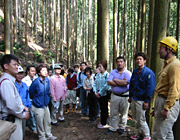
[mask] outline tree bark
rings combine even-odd
[[[4,3],[4,14],[5,12],[4,19],[4,25],[5,39],[5,54],[10,54],[10,48],[11,50],[10,46],[11,48],[10,43],[10,4],[9,6],[10,0],[5,0]]]
[[[67,42],[66,40],[67,44],[67,67],[70,67],[70,56],[69,43],[69,0],[66,0],[66,21],[67,23],[66,28],[66,32],[67,38],[66,36]]]
[[[149,3],[150,7],[149,14],[149,19],[148,34],[148,38],[147,53],[148,57],[149,57],[147,61],[147,66],[150,67],[151,63],[151,59],[152,45],[153,31],[154,16],[154,4],[155,0],[150,0]]]
[[[97,30],[98,28],[97,33],[97,61],[106,60],[107,60],[108,63],[109,61],[109,0],[103,1],[105,0],[98,0],[97,2],[98,6],[97,21],[98,22],[97,25]]]
[[[154,25],[155,25],[153,29],[153,37],[152,44],[151,63],[151,67],[154,72],[155,72],[156,78],[160,70],[163,63],[159,56],[157,52],[158,52],[159,48],[159,43],[157,42],[161,40],[166,36],[167,26],[167,20],[168,10],[169,0],[155,0],[155,4],[154,13],[157,13],[155,14],[154,15]],[[150,113],[151,111],[151,110],[154,105],[155,95],[153,95],[153,97],[151,101],[150,108]],[[151,118],[149,125],[150,125],[151,131],[152,133],[153,129],[153,119]]]
[[[113,69],[117,68],[116,67],[116,63],[117,53],[117,4],[116,0],[113,0]]]

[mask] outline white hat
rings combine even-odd
[[[19,64],[18,69],[18,73],[25,72],[21,66]]]

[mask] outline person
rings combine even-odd
[[[97,117],[97,109],[98,105],[97,103],[98,101],[96,96],[93,91],[94,77],[92,75],[92,71],[90,67],[86,67],[85,72],[84,72],[87,77],[87,78],[84,79],[84,81],[83,88],[84,88],[86,92],[86,96],[88,96],[89,113],[89,121],[91,122],[96,121]]]
[[[108,134],[109,134],[117,131],[118,123],[119,122],[120,129],[118,130],[119,134],[123,134],[125,130],[127,122],[128,116],[129,105],[128,101],[129,95],[129,85],[131,77],[131,72],[129,71],[125,68],[126,62],[124,57],[120,56],[116,58],[116,62],[117,68],[111,71],[109,77],[107,81],[108,85],[110,85],[112,89],[112,91],[110,103],[110,126],[111,126],[107,132],[105,133]],[[120,122],[119,119],[119,113],[120,115]]]
[[[77,84],[76,77],[77,77],[75,73],[74,75],[74,70],[71,68],[68,69],[68,74],[66,78],[67,94],[67,98],[66,98],[64,103],[66,107],[66,111],[65,114],[67,114],[71,111],[69,109],[70,107],[71,102],[73,104],[72,107],[72,112],[76,112],[76,90]]]
[[[55,65],[54,68],[55,73],[50,79],[50,89],[52,106],[51,107],[51,123],[52,125],[56,125],[56,126],[58,125],[56,117],[56,115],[59,109],[59,118],[58,118],[60,122],[65,122],[65,120],[63,114],[63,109],[64,101],[67,95],[66,85],[65,84],[65,80],[63,76],[61,74],[60,76],[61,70],[61,66],[59,65]]]
[[[78,105],[80,105],[80,98],[79,100],[80,94],[80,88],[76,89],[76,111],[78,109]],[[76,73],[76,77],[78,76],[80,72],[79,65],[75,65],[73,66],[74,72],[75,75]],[[77,82],[77,78],[76,79]]]
[[[18,59],[15,55],[9,54],[3,56],[0,62],[4,73],[0,79],[0,84],[1,82],[0,89],[0,96],[1,94],[0,103],[0,119],[2,120],[6,120],[13,121],[17,126],[16,130],[11,134],[10,140],[23,140],[22,127],[22,119],[28,119],[29,117],[29,113],[28,108],[23,105],[21,98],[16,88],[15,83],[15,77],[18,73]],[[8,119],[12,118],[11,119],[11,120]]]
[[[62,75],[65,79],[67,75],[65,68],[66,67],[62,64],[60,65],[61,67],[61,71],[60,75]]]
[[[22,82],[26,83],[26,84],[28,87],[29,88],[32,83],[32,81],[33,81],[37,78],[36,73],[36,69],[35,65],[28,65],[26,71],[26,75],[22,80]]]
[[[142,52],[137,52],[135,55],[135,61],[138,68],[137,68],[133,71],[132,76],[130,81],[129,96],[130,94],[129,101],[131,104],[131,108],[133,119],[135,119],[136,123],[136,135],[131,136],[131,139],[135,140],[139,138],[142,134],[144,140],[149,140],[151,139],[150,135],[150,131],[147,123],[146,120],[145,114],[147,109],[149,108],[149,103],[153,93],[155,86],[155,75],[153,71],[147,67],[145,65],[147,58],[146,54]]]
[[[52,75],[53,77],[53,70],[49,68],[48,71],[48,77],[49,79]]]
[[[80,95],[81,109],[81,117],[86,116],[84,115],[88,116],[89,114],[89,109],[87,103],[87,101],[86,92],[83,87],[84,79],[87,78],[87,77],[84,72],[86,67],[87,67],[87,63],[85,62],[81,62],[80,65],[81,72],[77,75],[77,84],[78,84],[75,90],[77,90],[79,87],[80,91]]]
[[[93,86],[93,90],[95,93],[95,94],[99,101],[101,113],[100,118],[101,119],[99,124],[96,126],[99,128],[108,128],[109,126],[107,125],[108,111],[108,99],[107,92],[110,87],[110,86],[107,85],[107,80],[109,76],[109,74],[106,69],[107,69],[107,61],[105,60],[101,60],[103,61],[98,62],[98,65],[100,73],[99,72],[96,76],[96,79]]]
[[[32,83],[32,81],[33,81],[37,78],[36,73],[36,69],[35,65],[28,65],[26,71],[26,75],[22,80],[22,82],[26,83],[27,87],[28,85],[28,91],[29,89],[29,88]],[[32,113],[32,108],[30,108],[30,118],[26,121],[27,125],[30,129],[31,131],[32,129],[32,132],[36,134],[37,132],[36,123],[33,112]]]
[[[178,44],[177,40],[173,37],[168,36],[159,42],[159,54],[161,59],[164,59],[164,66],[161,71],[160,70],[158,77],[158,81],[155,90],[156,98],[154,108],[154,116],[155,118],[154,123],[154,127],[153,136],[152,134],[153,139],[157,140],[161,139],[162,140],[174,140],[174,138],[172,128],[178,117],[179,113],[180,105],[179,106],[180,88],[180,73],[179,75],[180,69],[180,64],[179,60],[175,56],[177,52]]]
[[[51,132],[51,123],[50,114],[48,106],[50,98],[50,91],[49,80],[47,77],[47,69],[46,65],[42,64],[40,64],[37,68],[38,79],[37,77],[32,83],[29,89],[30,97],[32,100],[32,110],[35,116],[37,127],[37,129],[39,140],[47,140],[45,139],[54,140],[58,138],[54,136],[53,136]],[[47,139],[46,137],[47,135]]]
[[[25,84],[27,83],[22,82],[23,77],[24,79],[24,74],[25,72],[21,66],[18,66],[18,74],[14,77],[16,78],[15,85],[17,89],[22,100],[24,106],[28,108],[28,112],[29,111],[32,105],[31,104],[30,98],[29,95],[29,90],[27,85]],[[23,119],[22,122],[23,138],[25,134],[26,123],[26,119]]]

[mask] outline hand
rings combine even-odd
[[[76,89],[78,88],[73,88],[74,91],[78,90]]]
[[[96,97],[99,98],[100,98],[100,97],[99,93],[95,92]]]
[[[24,110],[27,112],[29,112],[29,108],[25,106],[24,105]]]
[[[128,102],[131,103],[132,102],[132,98],[130,97],[129,96]]]
[[[153,111],[149,114],[153,117],[154,117],[155,113],[154,112],[154,108],[152,108]]]
[[[149,104],[145,102],[143,104],[143,109],[146,110],[149,108]]]
[[[25,112],[25,117],[23,118],[27,120],[30,116],[29,112]]]
[[[168,111],[164,109],[161,111],[161,113],[164,119],[167,119],[168,117]]]

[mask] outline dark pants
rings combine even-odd
[[[107,96],[103,96],[99,98],[99,102],[101,111],[101,123],[102,125],[106,125],[108,116],[108,97]]]
[[[93,93],[95,92],[92,92],[88,94],[88,98],[89,112],[89,119],[92,120],[96,120],[97,116],[98,104],[98,100],[95,94]]]
[[[80,89],[80,93],[81,107],[81,114],[84,114],[89,115],[89,109],[88,105],[87,101],[88,103],[87,99],[86,92],[82,86]]]

